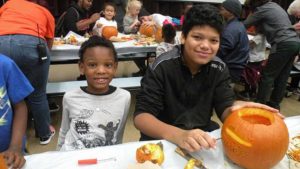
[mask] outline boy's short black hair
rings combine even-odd
[[[207,4],[201,4],[199,5],[195,5],[188,11],[184,17],[184,20],[182,28],[182,33],[186,38],[190,30],[195,26],[203,26],[207,25],[217,30],[218,33],[221,34],[223,29],[223,19],[217,7]]]
[[[118,61],[117,54],[117,53],[114,46],[111,41],[107,40],[104,38],[97,36],[92,36],[86,41],[82,44],[79,50],[80,63],[81,62],[83,62],[84,56],[85,51],[89,48],[98,47],[104,47],[109,48],[112,52],[116,63]]]
[[[162,37],[163,37],[165,42],[169,43],[173,42],[176,35],[176,31],[174,27],[172,26],[174,25],[169,24],[165,24],[164,26],[163,24],[162,31]]]

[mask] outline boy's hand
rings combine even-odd
[[[25,163],[26,159],[25,161],[23,154],[19,151],[11,149],[9,149],[4,152],[3,151],[3,156],[6,161],[7,165],[8,166],[12,167],[14,169],[22,168],[22,167]]]
[[[297,23],[293,25],[293,26],[296,31],[299,31],[300,29],[300,22]]]
[[[278,115],[282,118],[284,118],[284,117],[281,113],[280,114],[278,110],[269,106],[259,103],[252,102],[240,101],[236,101],[231,108],[231,112],[242,108],[248,107],[252,107],[265,109],[272,112],[277,114]]]
[[[143,22],[142,25],[145,25],[147,27],[154,26],[156,24],[154,22],[150,21],[145,21],[147,22]]]
[[[93,23],[97,21],[100,17],[100,13],[96,13],[92,14],[92,16],[90,18],[90,19],[92,22]]]
[[[136,26],[139,26],[140,25],[140,21],[136,20],[135,20],[133,24]]]
[[[100,28],[104,25],[99,23],[96,25],[98,29],[99,28]]]
[[[216,147],[216,139],[213,138],[208,134],[206,132],[199,129],[194,129],[192,130],[183,130],[181,134],[175,138],[174,139],[174,143],[178,145],[180,147],[190,152],[193,152],[198,151],[204,148],[207,149]]]

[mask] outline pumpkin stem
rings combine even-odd
[[[163,146],[162,142],[158,142],[157,145],[160,146],[160,147],[163,151]]]

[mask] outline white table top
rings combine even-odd
[[[101,147],[90,149],[73,151],[63,152],[49,152],[27,156],[26,157],[26,163],[23,169],[87,169],[85,168],[92,169],[126,169],[131,164],[136,163],[135,156],[135,152],[137,148],[144,144],[150,142],[134,142],[112,146]],[[223,152],[222,146],[222,142],[218,140],[217,149],[215,150],[202,150],[192,155],[203,160],[207,168],[212,169],[241,169],[230,162],[225,156]],[[183,158],[174,152],[176,147],[175,145],[165,140],[161,140],[164,146],[165,160],[161,167],[164,169],[183,169],[187,161]],[[300,133],[300,116],[295,116],[284,119],[288,127],[291,138],[298,133]],[[108,161],[104,162],[93,165],[79,166],[77,163],[78,160],[83,159],[95,158],[102,159],[110,158],[111,157],[116,157],[117,161]],[[272,169],[289,169],[288,165],[289,161],[286,156],[285,156],[280,163]],[[217,130],[209,134],[217,138],[221,137],[220,136],[220,130]],[[157,141],[151,141],[156,143]]]
[[[122,59],[126,58],[126,54],[131,56],[133,60],[135,57],[140,57],[142,56],[135,55],[131,55],[129,54],[146,53],[155,52],[156,50],[157,44],[145,45],[146,46],[138,45],[133,44],[137,41],[133,40],[129,40],[131,41],[123,42],[115,42],[113,43],[117,52],[118,56],[118,58]],[[62,44],[64,45],[56,45],[52,47],[51,54],[51,62],[59,62],[77,60],[79,59],[78,52],[80,48],[80,46],[67,44]]]

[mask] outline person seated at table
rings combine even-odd
[[[241,76],[243,72],[249,58],[249,42],[248,38],[247,31],[243,24],[239,19],[242,11],[242,6],[239,0],[225,0],[220,8],[220,12],[226,22],[224,29],[221,36],[220,47],[217,56],[222,59],[223,62],[225,62],[229,70],[233,86],[241,81]]]
[[[300,15],[300,0],[294,0],[290,5],[287,10],[288,14],[290,15],[290,19],[293,25],[293,27],[296,31],[298,34],[299,36],[300,32],[300,21],[299,23]]]
[[[75,0],[76,2],[77,3],[72,3],[71,5],[66,12],[63,23],[63,36],[64,36],[70,31],[72,31],[82,36],[89,32],[90,25],[96,22],[100,17],[100,13],[95,13],[88,17],[88,12],[89,10],[92,5],[93,0]]]
[[[158,13],[156,13],[146,16],[144,16],[140,17],[141,23],[142,24],[149,26],[155,26],[159,28],[160,28],[164,25],[162,24],[167,24],[169,23],[175,26],[180,24],[180,20],[179,19],[168,16],[163,15]]]
[[[158,57],[162,54],[168,51],[172,50],[175,45],[175,41],[176,31],[172,24],[164,24],[162,28],[162,38],[164,40],[160,43],[158,45],[156,49],[156,57]]]
[[[130,0],[128,3],[126,14],[124,17],[123,21],[124,27],[124,33],[126,34],[135,33],[133,34],[137,33],[140,25],[140,21],[138,20],[138,16],[142,7],[142,3],[138,0]]]
[[[114,18],[116,14],[116,7],[113,3],[109,2],[108,2],[104,4],[104,8],[103,13],[102,13],[104,17],[101,17],[97,20],[95,26],[94,24],[93,33],[95,35],[102,36],[102,31],[105,26],[112,26],[116,28],[117,30],[117,23]]]
[[[136,97],[136,106],[134,116],[134,123],[137,129],[141,131],[141,136],[140,140],[161,139],[167,140],[191,152],[206,148],[216,147],[216,139],[211,137],[206,131],[211,131],[220,127],[211,121],[214,109],[219,118],[224,121],[231,111],[244,107],[253,107],[264,108],[277,113],[278,111],[265,105],[252,102],[235,101],[235,95],[230,85],[231,81],[228,69],[225,63],[220,60],[216,55],[220,42],[220,37],[223,26],[223,20],[217,8],[211,5],[205,4],[193,6],[186,14],[182,30],[182,45],[173,47],[174,49],[158,57],[153,64],[147,71],[141,82],[141,89]]]
[[[92,36],[91,38],[83,43],[79,51],[79,55],[80,59],[79,64],[79,69],[81,74],[85,75],[87,82],[87,87],[82,87],[66,93],[63,98],[63,105],[62,120],[57,147],[58,150],[70,150],[110,145],[122,143],[122,138],[130,105],[131,97],[129,91],[109,85],[116,72],[118,63],[116,51],[113,45],[110,41],[98,36]]]
[[[23,155],[25,148],[25,136],[27,120],[27,107],[24,99],[33,92],[33,88],[28,80],[15,63],[15,62],[8,58],[7,56],[0,54],[0,139],[0,154],[3,155],[7,165],[13,168],[20,168],[24,165],[25,161]],[[15,86],[18,84],[18,87]]]

